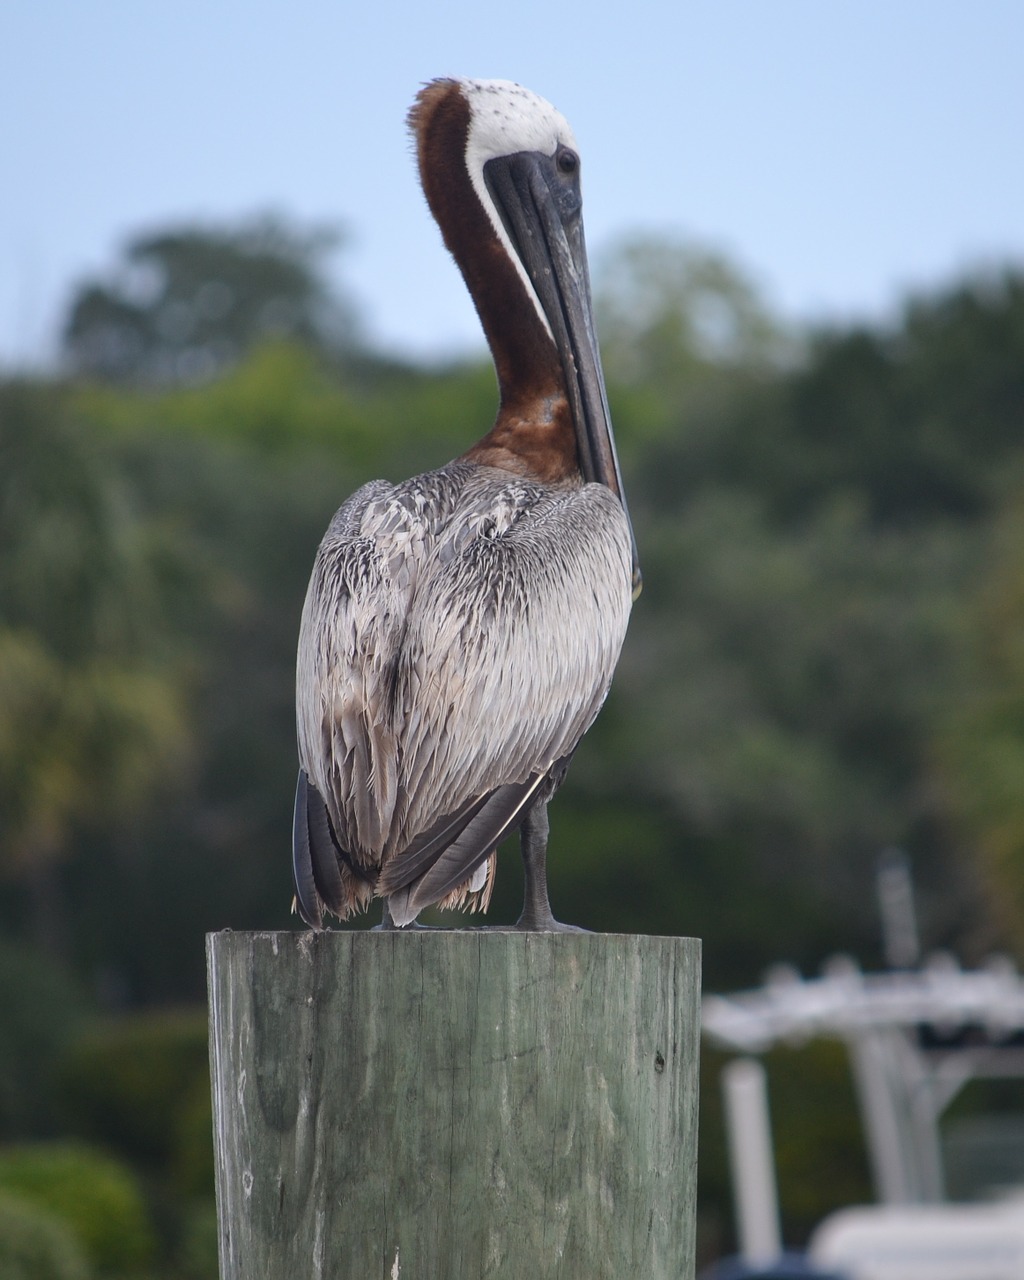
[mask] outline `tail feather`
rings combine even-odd
[[[419,836],[404,850],[388,862],[382,872],[379,883],[379,891],[388,894],[406,887],[432,865],[440,853],[458,837],[472,820],[489,801],[494,793],[487,793],[468,801],[454,813],[445,815]]]
[[[475,813],[469,815],[461,831],[419,876],[397,891],[389,893],[389,906],[394,924],[401,926],[411,923],[422,910],[445,897],[471,877],[499,843],[519,825],[544,778],[543,774],[535,774],[522,783],[504,785],[490,793]]]

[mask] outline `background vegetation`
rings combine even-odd
[[[216,1274],[205,1047],[203,934],[211,929],[293,928],[288,848],[294,760],[292,696],[296,627],[314,549],[336,505],[367,478],[405,476],[448,460],[485,431],[494,412],[494,380],[486,362],[422,369],[366,349],[351,305],[328,290],[321,266],[326,233],[264,221],[233,228],[176,227],[129,245],[113,278],[83,283],[69,306],[62,373],[0,379],[0,1147],[0,1270],[7,1275],[205,1277]],[[897,844],[914,862],[925,942],[975,962],[993,949],[1024,951],[1024,276],[991,272],[909,300],[892,323],[809,334],[786,333],[731,264],[688,244],[637,238],[612,251],[596,273],[609,389],[646,581],[611,697],[551,812],[554,908],[590,928],[702,936],[708,990],[755,984],[768,963],[786,959],[809,971],[839,949],[881,963],[872,874],[880,850]],[[834,1201],[869,1195],[844,1066],[826,1046],[776,1054],[771,1065],[787,1237],[796,1243]],[[727,1198],[712,1053],[703,1095],[702,1218],[708,1250],[728,1246]],[[520,885],[513,851],[503,860],[492,917],[514,919]],[[104,1200],[105,1236],[76,1215],[77,1186]]]

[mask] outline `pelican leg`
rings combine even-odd
[[[558,922],[552,914],[548,896],[546,858],[549,833],[548,799],[540,799],[531,807],[520,828],[520,839],[525,882],[523,911],[515,927],[519,930],[545,932],[587,932],[579,927]]]
[[[379,924],[373,927],[372,931],[388,931],[395,930],[399,927],[394,923],[388,900],[385,896],[383,900],[383,907],[381,920]]]

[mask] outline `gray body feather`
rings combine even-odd
[[[518,826],[532,803],[550,793],[605,698],[623,641],[631,604],[631,532],[621,502],[598,483],[552,489],[493,468],[458,462],[396,485],[375,481],[357,492],[338,510],[319,548],[303,610],[297,663],[297,729],[301,774],[296,810],[296,883],[303,916],[319,925],[324,904],[343,916],[377,896],[387,896],[395,924],[408,923],[429,902],[485,904],[490,894],[495,843]]]

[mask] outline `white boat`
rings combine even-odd
[[[992,1202],[949,1203],[938,1124],[945,1109],[970,1079],[1024,1076],[1024,982],[1010,961],[1000,957],[981,969],[964,970],[948,955],[935,955],[922,965],[864,974],[848,957],[831,960],[820,978],[805,979],[791,969],[775,969],[761,988],[728,996],[707,995],[703,1003],[703,1032],[717,1045],[740,1055],[725,1067],[723,1082],[740,1251],[739,1267],[718,1273],[736,1276],[842,1275],[850,1280],[1024,1280],[1024,1188],[1007,1188]],[[848,1207],[828,1217],[814,1232],[802,1259],[782,1252],[764,1070],[756,1056],[779,1042],[797,1042],[817,1036],[836,1038],[846,1043],[855,1082],[878,1205]],[[903,866],[904,885],[890,875],[887,947],[902,961],[917,960],[908,874]],[[893,927],[892,892],[897,898],[897,926]],[[1016,1167],[1024,1170],[1023,1149]]]

